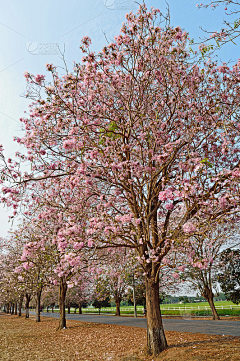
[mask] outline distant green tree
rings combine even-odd
[[[163,304],[165,300],[166,294],[164,292],[160,292],[162,293],[159,293],[159,298],[160,304]]]
[[[110,299],[108,295],[106,298],[101,300],[95,299],[93,303],[92,304],[93,306],[99,310],[99,315],[100,313],[100,311],[102,307],[109,307],[111,306],[110,301]]]
[[[218,296],[214,297],[214,301],[225,301],[226,299],[226,297],[224,293],[222,292],[220,292]]]
[[[180,296],[179,299],[179,301],[185,303],[189,303],[189,300],[187,296]]]

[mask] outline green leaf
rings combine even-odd
[[[200,161],[200,163],[204,163],[205,164],[209,167],[212,168],[213,166],[214,165],[210,162],[209,161],[207,158],[204,158],[204,159]]]

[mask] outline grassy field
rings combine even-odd
[[[206,316],[211,315],[209,304],[206,302],[201,302],[197,303],[175,304],[161,304],[161,311],[164,316],[165,315],[183,316],[184,314],[188,314],[194,316]],[[240,305],[238,306],[228,301],[216,301],[215,304],[217,311],[220,316],[240,316]],[[127,314],[132,315],[134,314],[134,306],[121,306],[121,315]],[[101,314],[105,313],[110,314],[115,314],[117,308],[113,307],[107,307],[100,310]],[[82,308],[83,313],[91,313],[98,314],[99,310],[92,307],[87,308]],[[137,312],[139,315],[143,315],[143,306],[137,306]],[[71,308],[71,313],[74,313],[75,309]],[[58,312],[57,308],[54,312]]]
[[[7,315],[0,315],[0,359],[4,361],[61,361],[74,361],[159,361],[182,361],[186,360],[191,361],[240,361],[240,337],[207,335],[196,333],[194,334],[182,332],[165,331],[169,348],[158,357],[148,356],[146,352],[146,330],[140,328],[125,326],[108,325],[75,321],[67,321],[67,329],[56,331],[58,320],[47,317],[42,317],[42,322],[36,323],[31,315],[29,320],[22,317]]]
[[[170,308],[179,307],[183,308],[188,307],[193,307],[195,308],[207,306],[208,308],[209,306],[208,302],[194,302],[194,303],[176,304],[163,304],[162,303],[161,308]],[[236,305],[229,301],[216,301],[214,302],[215,306],[220,307],[225,307],[230,308],[229,306],[239,307],[240,309],[240,306],[236,306]]]

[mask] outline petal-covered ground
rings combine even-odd
[[[145,351],[146,339],[146,330],[132,327],[89,323],[74,321],[67,321],[68,328],[60,331],[56,331],[58,320],[50,318],[42,318],[42,323],[35,323],[33,315],[28,320],[23,317],[5,315],[0,315],[0,359],[11,361],[33,361],[37,360],[52,361],[58,361],[60,360],[71,361],[79,360],[84,361],[98,361],[102,360],[107,361],[137,361],[144,360],[149,361],[156,360],[171,361],[192,360],[196,361],[211,360],[230,360],[234,361],[240,360],[240,337],[224,336],[217,336],[166,331],[169,349],[163,352],[160,357],[156,357],[148,356]]]

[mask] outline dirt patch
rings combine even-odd
[[[5,315],[0,315],[0,359],[11,361],[34,361],[38,360],[57,361],[61,360],[70,361],[80,360],[85,361],[139,361],[143,360],[150,361],[190,361],[219,360],[224,361],[228,360],[235,361],[240,361],[240,337],[221,336],[217,336],[166,331],[166,335],[169,345],[169,349],[163,352],[158,358],[147,355],[145,350],[146,340],[146,330],[127,326],[108,325],[75,321],[67,321],[68,328],[60,331],[56,331],[58,320],[46,317],[42,317],[42,323],[35,323],[33,315],[28,320],[23,317]]]

